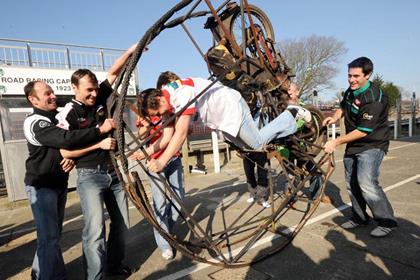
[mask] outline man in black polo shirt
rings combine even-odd
[[[84,225],[82,237],[83,241],[83,251],[85,274],[85,279],[103,279],[105,270],[110,274],[115,274],[128,276],[132,273],[131,269],[122,263],[125,255],[125,237],[129,226],[127,197],[112,165],[109,152],[100,148],[94,149],[88,147],[82,150],[73,151],[76,158],[76,166],[78,174],[77,185],[77,190],[79,194],[84,218]],[[106,80],[99,85],[95,74],[87,69],[80,69],[74,72],[71,78],[72,86],[76,97],[64,107],[57,117],[62,128],[72,130],[99,126],[106,118],[106,100],[113,91],[111,87],[126,61],[135,50],[136,45],[133,45],[120,57],[116,61],[113,66],[109,69]],[[105,220],[103,206],[104,202],[110,217],[111,223],[107,243],[105,239]],[[71,151],[66,151],[67,155],[71,155]]]
[[[57,99],[51,87],[42,81],[31,81],[24,88],[24,92],[29,103],[33,106],[34,112],[27,117],[24,122],[24,133],[28,143],[29,156],[26,161],[25,188],[34,218],[37,232],[37,248],[32,267],[31,279],[67,279],[66,272],[59,242],[61,235],[66,201],[69,172],[74,167],[74,162],[64,158],[60,155],[59,148],[76,148],[96,142],[101,139],[101,134],[105,134],[114,128],[113,120],[106,120],[102,126],[98,128],[94,127],[87,129],[75,131],[66,131],[56,126],[57,122],[55,118],[57,111]]]
[[[372,237],[385,237],[398,226],[391,205],[378,182],[380,165],[386,152],[388,151],[389,143],[388,111],[389,107],[387,95],[376,85],[369,81],[373,71],[373,63],[369,58],[360,57],[348,64],[348,80],[350,86],[346,92],[338,110],[334,113],[333,117],[329,117],[324,120],[323,125],[333,124],[344,116],[346,129],[346,134],[327,142],[324,147],[326,152],[332,153],[338,145],[347,144],[344,159],[346,185],[349,192],[352,204],[352,217],[341,226],[346,229],[351,229],[368,224],[369,217],[366,211],[366,205],[370,208],[374,219],[378,224],[371,232]]]

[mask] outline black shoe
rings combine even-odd
[[[107,274],[110,275],[121,276],[125,276],[127,277],[134,273],[134,270],[128,266],[124,265],[121,265],[121,266],[114,268],[112,268],[108,269]]]

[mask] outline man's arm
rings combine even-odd
[[[108,71],[107,75],[107,79],[110,85],[113,85],[122,68],[128,59],[135,50],[137,46],[137,42],[129,48],[118,58],[116,60],[109,70]]]
[[[324,146],[325,152],[330,153],[334,152],[337,146],[355,141],[364,137],[368,134],[359,130],[355,129],[349,133],[332,140],[328,141]]]
[[[102,135],[115,128],[115,124],[112,119],[106,119],[103,125],[98,128],[90,128],[70,131],[58,127],[45,118],[37,118],[33,116],[26,119],[24,123],[24,130],[25,136],[30,143],[37,146],[41,145],[56,148],[61,148],[70,149],[84,146],[98,141],[102,139]]]
[[[162,170],[170,159],[179,151],[187,137],[188,133],[189,126],[191,119],[192,115],[181,115],[178,119],[175,125],[175,131],[170,141],[163,154],[156,160],[152,159],[147,165],[150,171],[154,172],[158,172]]]
[[[82,156],[92,151],[97,149],[110,150],[114,150],[116,146],[116,140],[113,138],[107,137],[109,138],[106,138],[101,141],[89,146],[79,149],[74,150],[60,149],[60,152],[63,158],[77,158]]]
[[[145,150],[148,155],[152,155],[166,148],[170,141],[171,141],[172,137],[174,134],[174,128],[170,126],[167,127],[166,127],[162,130],[162,134],[160,138],[146,148]],[[144,152],[136,151],[130,158],[134,160],[141,160],[145,158]],[[139,132],[139,137],[148,129],[144,127],[140,127]],[[142,130],[144,132],[141,134]]]
[[[332,117],[328,117],[324,119],[323,123],[323,127],[324,126],[328,125],[333,124],[339,120],[343,115],[343,110],[340,108],[335,111]]]

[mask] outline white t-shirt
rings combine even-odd
[[[183,112],[182,115],[192,115],[198,112],[200,118],[205,125],[212,129],[223,131],[235,137],[238,133],[242,120],[243,112],[249,108],[241,106],[240,99],[242,98],[239,92],[223,85],[218,81],[202,95]],[[198,95],[213,82],[206,79],[198,78],[189,78],[175,81],[163,87],[162,92],[169,102],[175,113],[180,111],[186,104]]]

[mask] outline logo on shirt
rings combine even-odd
[[[49,122],[44,121],[40,121],[39,123],[39,127],[42,128],[44,128],[51,125]]]
[[[373,118],[373,116],[368,114],[369,113],[364,113],[362,116],[363,119],[368,120],[372,120]]]

